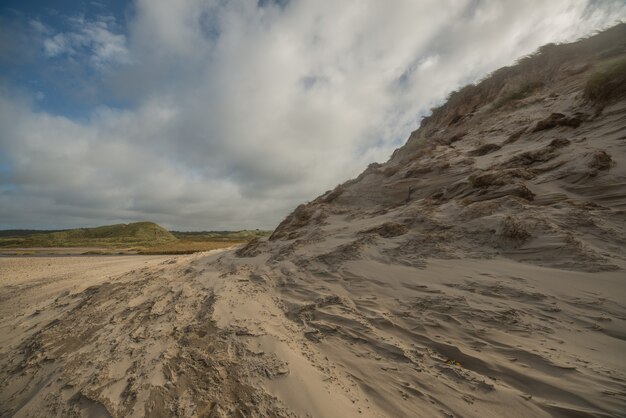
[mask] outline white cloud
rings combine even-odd
[[[54,57],[61,54],[70,53],[74,51],[64,34],[57,34],[52,37],[44,40],[44,49],[46,56],[50,57]]]
[[[30,19],[29,23],[32,29],[41,34],[45,34],[49,33],[49,28],[39,20],[35,19]]]
[[[92,21],[79,17],[69,19],[73,29],[72,31],[57,33],[45,39],[43,45],[46,56],[50,57],[85,55],[91,64],[97,68],[102,69],[111,64],[130,64],[130,52],[126,45],[127,41],[125,35],[113,32],[115,21],[109,17],[103,16]]]
[[[90,65],[112,67],[107,87],[137,105],[122,111],[100,106],[85,123],[33,111],[29,105],[5,96],[0,107],[0,145],[12,168],[11,187],[0,194],[0,224],[68,226],[147,218],[177,228],[217,228],[272,227],[299,202],[310,199],[363,170],[370,161],[383,160],[400,145],[430,107],[442,101],[448,92],[528,53],[545,43],[577,39],[626,16],[626,6],[620,1],[603,2],[568,0],[538,1],[454,0],[442,1],[338,1],[303,0],[258,8],[256,1],[139,0],[126,37],[113,30],[110,21],[78,21],[74,32],[50,36],[46,52],[57,57],[85,47],[90,53]],[[126,63],[118,69],[109,63]]]

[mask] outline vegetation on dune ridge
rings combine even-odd
[[[79,247],[83,246],[112,247],[139,245],[153,245],[178,240],[169,232],[154,222],[135,222],[137,223],[108,225],[92,228],[80,228],[46,233],[38,232],[33,234],[14,237],[0,237],[0,247]]]
[[[622,97],[626,96],[626,57],[622,57],[615,60],[612,60],[597,70],[589,79],[586,85],[584,93],[585,98],[591,102],[601,107],[609,103]]]
[[[565,74],[573,74],[593,71],[584,95],[587,99],[599,105],[605,104],[626,94],[626,63],[623,58],[616,59],[626,52],[626,23],[620,23],[615,26],[602,32],[570,44],[548,44],[543,46],[536,52],[520,59],[514,65],[498,69],[476,84],[471,84],[449,94],[444,104],[433,109],[430,116],[423,118],[420,127],[428,130],[436,127],[456,125],[466,115],[471,115],[484,111],[495,111],[524,98],[539,89],[548,87],[557,79]],[[585,60],[589,65],[576,65]]]
[[[64,248],[81,247],[92,247],[102,249],[90,252],[96,254],[107,254],[117,249],[122,249],[128,252],[144,254],[184,254],[233,246],[250,240],[257,237],[268,235],[270,231],[252,230],[230,231],[212,231],[192,232],[168,231],[156,223],[150,222],[137,222],[135,223],[109,225],[92,228],[81,228],[65,230],[47,231],[24,230],[0,231],[0,248],[33,248],[38,247],[47,248],[60,247]]]
[[[53,235],[61,239],[65,238],[70,239],[100,239],[104,238],[138,240],[163,241],[172,241],[176,239],[171,233],[156,223],[150,222],[137,222],[135,223],[110,225],[92,228],[83,228],[53,233]]]

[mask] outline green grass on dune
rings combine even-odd
[[[37,232],[29,235],[0,237],[0,247],[21,247],[25,248],[36,247],[113,247],[158,244],[178,240],[171,233],[155,223],[149,222],[139,222],[135,223],[110,225],[92,228],[82,228],[51,232]]]
[[[601,107],[610,103],[618,100],[626,96],[626,57],[623,56],[601,64],[588,80],[584,92],[584,97],[589,101]]]
[[[60,247],[64,248],[81,247],[89,247],[105,249],[104,254],[113,249],[122,249],[145,254],[181,254],[227,247],[248,241],[254,238],[269,235],[271,231],[252,230],[230,231],[212,231],[192,232],[168,231],[154,222],[137,222],[137,223],[108,225],[92,228],[84,228],[56,231],[37,231],[15,230],[14,234],[9,231],[0,231],[0,248],[32,248],[41,247],[45,248]]]

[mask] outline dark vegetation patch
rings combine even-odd
[[[500,233],[500,236],[507,239],[515,241],[523,242],[527,240],[531,237],[531,234],[523,227],[519,221],[510,216],[508,216],[502,221]]]
[[[606,65],[592,74],[586,84],[584,92],[584,98],[599,107],[603,107],[622,98],[626,97],[626,58],[623,57]]]
[[[526,80],[518,86],[508,91],[503,92],[496,100],[493,104],[493,110],[498,109],[512,102],[518,101],[523,99],[529,96],[535,91],[540,90],[543,86],[543,82],[536,80]]]
[[[599,150],[594,153],[588,165],[591,168],[602,170],[607,170],[611,168],[614,164],[613,160],[609,154],[602,150]]]

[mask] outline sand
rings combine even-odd
[[[425,267],[391,265],[373,260],[348,261],[337,271],[303,273],[287,260],[269,267],[263,257],[241,258],[230,251],[177,257],[112,257],[0,258],[1,286],[1,408],[3,416],[335,416],[619,416],[626,405],[624,358],[626,347],[626,294],[622,271],[587,273],[534,266],[502,258],[487,260],[430,260]]]

